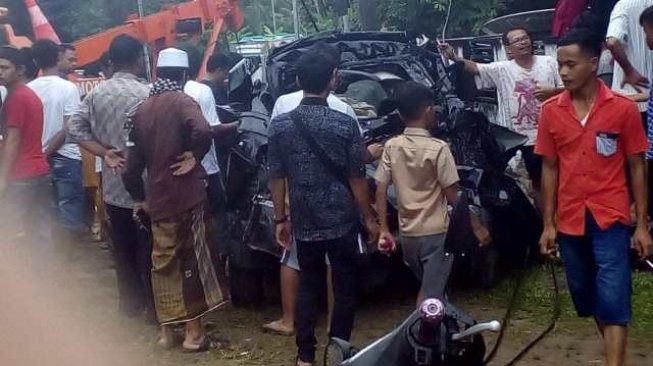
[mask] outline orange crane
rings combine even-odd
[[[181,22],[191,20],[198,20],[201,25],[200,33],[206,29],[211,24],[212,30],[205,54],[205,61],[213,53],[221,32],[226,29],[235,31],[241,28],[244,22],[243,14],[238,5],[238,0],[194,0],[167,7],[156,13],[140,18],[133,16],[128,19],[125,24],[104,31],[79,40],[74,43],[77,51],[78,63],[83,66],[97,61],[103,53],[107,51],[111,42],[117,35],[128,34],[148,44],[154,56],[162,49],[174,46],[178,41],[180,35],[177,31],[177,25]],[[31,45],[31,40],[21,36],[16,36],[10,24],[0,24],[0,32],[5,39],[5,43],[18,47],[26,47]],[[25,0],[26,4],[32,16],[33,28],[42,27],[47,22],[34,0]],[[0,18],[7,15],[7,10],[0,8]],[[199,43],[199,33],[193,37]],[[34,16],[34,11],[38,11],[37,16]],[[203,67],[200,76],[205,72]]]
[[[125,24],[82,39],[75,43],[79,65],[89,64],[99,59],[108,48],[114,37],[120,34],[128,34],[148,44],[155,56],[159,50],[175,45],[178,40],[177,25],[180,21],[189,20],[199,20],[203,31],[210,22],[213,27],[205,54],[207,58],[213,53],[221,31],[225,29],[237,30],[242,27],[244,20],[242,12],[238,5],[238,0],[195,0],[165,8],[160,12],[141,18],[131,18]]]

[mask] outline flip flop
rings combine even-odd
[[[285,336],[293,336],[295,333],[294,329],[289,329],[283,326],[280,321],[273,321],[262,326],[263,331],[269,333]]]

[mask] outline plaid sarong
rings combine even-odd
[[[219,307],[225,303],[219,287],[216,274],[206,239],[203,204],[171,220],[163,220],[152,224],[153,241],[152,260],[152,284],[157,316],[160,324],[167,324],[185,322],[196,319],[206,313]]]

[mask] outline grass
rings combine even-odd
[[[542,325],[550,322],[554,301],[554,288],[548,267],[540,266],[534,268],[527,273],[518,296],[515,308],[515,316]],[[635,271],[633,275],[633,321],[631,327],[631,334],[634,339],[649,339],[653,334],[653,273]],[[558,278],[560,291],[561,309],[560,319],[558,325],[559,329],[572,332],[576,326],[587,326],[587,321],[577,317],[565,281],[563,268],[556,265],[556,274]],[[496,286],[490,290],[475,294],[476,301],[493,306],[505,308],[509,302],[519,274],[512,274],[504,279]]]

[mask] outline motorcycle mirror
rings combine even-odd
[[[357,351],[350,343],[341,339],[337,338],[331,338],[331,339],[325,350],[323,366],[338,366],[355,355]]]

